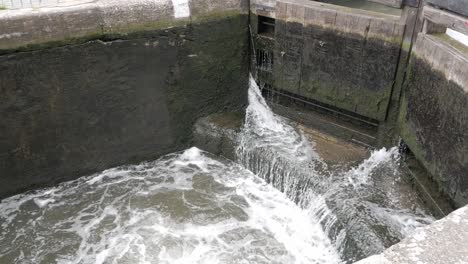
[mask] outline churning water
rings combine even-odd
[[[432,222],[434,219],[426,214],[418,205],[415,194],[401,191],[398,148],[375,150],[369,158],[357,166],[346,169],[329,168],[315,151],[313,144],[306,139],[301,132],[296,130],[285,120],[271,111],[261,94],[255,80],[250,78],[249,100],[244,127],[240,135],[237,152],[238,162],[267,182],[284,193],[304,210],[315,216],[320,222],[325,232],[345,262],[351,262],[382,251],[411,233],[417,228]]]
[[[416,207],[406,208],[395,183],[398,178],[398,154],[396,149],[376,151],[360,165],[345,170],[331,169],[314,150],[314,146],[282,118],[272,113],[263,99],[255,82],[250,80],[249,101],[244,127],[238,138],[237,163],[219,158],[195,148],[165,156],[155,161],[107,170],[99,174],[60,184],[55,187],[27,193],[5,199],[0,204],[0,263],[332,263],[349,262],[379,251],[433,220]]]
[[[299,208],[280,192],[238,164],[214,157],[194,147],[183,152],[166,156],[153,162],[107,170],[100,174],[65,183],[53,188],[13,197],[3,201],[0,207],[1,232],[0,263],[234,263],[336,263],[340,259],[314,216]]]

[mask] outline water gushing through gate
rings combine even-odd
[[[402,209],[399,193],[395,189],[395,183],[400,179],[398,148],[375,150],[369,158],[357,166],[346,170],[330,169],[314,149],[314,145],[305,138],[302,133],[291,125],[283,118],[274,114],[270,109],[262,95],[254,79],[250,76],[249,105],[246,111],[245,124],[239,136],[237,152],[238,162],[281,191],[302,208],[319,219],[325,231],[345,261],[351,261],[380,252],[416,229],[434,220],[417,208]]]
[[[272,112],[263,98],[255,82],[251,77],[249,91],[249,103],[244,126],[238,138],[237,158],[239,164],[210,155],[195,148],[165,156],[155,161],[112,169],[50,188],[30,192],[5,199],[0,204],[0,263],[267,263],[338,263],[343,260],[348,262],[376,253],[433,219],[416,208],[406,208],[394,184],[398,177],[398,153],[396,149],[375,151],[366,161],[349,169],[333,169],[319,156],[310,142],[286,120]]]

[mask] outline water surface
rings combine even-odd
[[[194,147],[183,152],[169,155],[155,161],[138,165],[126,166],[108,170],[96,175],[61,184],[56,187],[20,195],[3,200],[0,206],[0,263],[308,263],[339,263],[339,257],[315,216],[297,206],[282,193],[244,168],[230,161],[216,158]]]

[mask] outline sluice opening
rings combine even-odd
[[[263,35],[261,36],[269,37],[271,38],[275,36],[275,19],[270,17],[262,16],[258,16],[258,34]]]

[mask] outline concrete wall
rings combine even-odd
[[[274,86],[290,93],[376,120],[385,120],[387,108],[395,77],[405,25],[399,21],[401,17],[304,0],[278,0],[275,8],[276,25],[274,39]],[[256,13],[263,14],[254,8]]]
[[[428,3],[450,11],[456,13],[466,16],[468,16],[468,0],[424,0]]]
[[[404,89],[403,105],[400,114],[400,125],[402,139],[406,142],[417,158],[425,166],[444,192],[454,201],[457,206],[462,206],[468,203],[468,78],[468,48],[452,40],[443,34],[435,35],[428,35],[420,33],[414,47],[409,71]]]
[[[248,76],[248,10],[246,1],[191,0],[188,17],[176,18],[171,1],[101,1],[97,4],[55,9],[0,11],[0,22],[0,86],[0,198],[26,190],[70,179],[121,164],[156,158],[160,155],[188,147],[191,143],[192,126],[197,118],[217,112],[241,110],[245,105]]]

